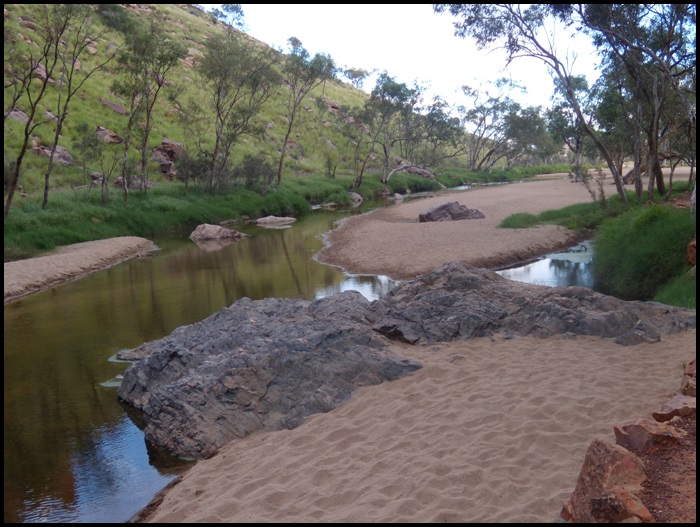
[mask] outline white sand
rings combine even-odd
[[[76,244],[60,248],[46,256],[5,263],[4,268],[4,301],[7,302],[95,272],[147,251],[154,244],[149,240],[137,237],[120,237]]]

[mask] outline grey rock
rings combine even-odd
[[[419,215],[419,222],[432,222],[453,221],[471,219],[481,219],[485,218],[483,213],[475,209],[471,209],[456,202],[450,202],[437,205],[428,209]]]
[[[396,355],[388,345],[390,340],[412,343],[432,343],[500,334],[505,339],[529,334],[537,337],[595,335],[624,345],[657,340],[663,335],[695,326],[695,312],[657,303],[624,301],[581,287],[550,287],[512,282],[494,272],[454,262],[410,282],[401,283],[381,299],[371,302],[353,290],[315,301],[270,298],[256,301],[244,298],[200,322],[176,329],[171,335],[119,354],[122,359],[141,359],[127,369],[117,397],[142,412],[147,440],[182,457],[205,458],[228,442],[257,430],[273,430],[296,427],[311,414],[332,410],[351,396],[356,388],[396,379],[421,367],[419,362]]]
[[[149,344],[150,354],[127,369],[118,392],[119,399],[144,412],[146,439],[182,457],[195,458],[208,457],[224,444],[257,430],[273,430],[296,427],[310,415],[331,410],[347,399],[356,388],[398,378],[419,368],[421,363],[392,354],[385,338],[370,329],[363,316],[368,302],[360,293],[350,291],[316,301],[273,299],[255,301],[244,298],[199,323],[179,328],[169,336]]]
[[[622,345],[659,340],[661,335],[696,326],[695,310],[687,310],[653,302],[625,301],[598,293],[583,287],[548,287],[511,281],[491,271],[459,263],[450,263],[416,279],[399,285],[382,298],[372,303],[367,315],[375,330],[393,339],[410,343],[440,342],[499,334],[530,335],[543,338],[555,335],[590,335],[609,338]]]

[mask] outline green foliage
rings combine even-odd
[[[389,181],[388,186],[392,193],[409,194],[413,193],[435,191],[440,190],[440,186],[438,182],[426,178],[418,175],[401,172],[393,175]]]
[[[671,280],[665,285],[661,287],[654,297],[653,300],[664,304],[692,309],[696,309],[696,276],[694,272],[692,273],[687,273]]]
[[[135,22],[134,18],[127,9],[125,9],[119,4],[96,4],[95,9],[103,24],[109,28],[122,33],[126,35],[131,31]]]
[[[688,210],[658,205],[636,208],[604,223],[596,234],[596,257],[593,264],[593,270],[596,287],[605,293],[631,300],[650,300],[660,287],[687,270],[685,259],[686,247],[695,234],[695,220]]]
[[[528,228],[536,226],[540,224],[540,222],[537,216],[527,213],[516,213],[504,219],[497,227],[504,228]]]
[[[263,195],[267,193],[274,183],[275,169],[271,163],[259,155],[246,154],[243,159],[240,165],[233,170],[233,178],[235,184],[240,184],[247,190]]]

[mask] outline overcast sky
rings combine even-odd
[[[512,79],[527,88],[527,95],[515,91],[509,95],[524,106],[549,106],[554,84],[544,65],[535,59],[525,58],[517,59],[505,70],[505,55],[499,51],[478,50],[471,40],[454,36],[453,17],[448,14],[434,14],[431,4],[242,4],[247,34],[287,53],[287,39],[294,35],[312,55],[318,52],[329,54],[338,66],[384,71],[397,80],[412,87],[414,81],[429,87],[428,96],[439,95],[452,104],[463,102],[460,86],[465,85],[477,88],[504,76]],[[573,73],[586,75],[591,84],[597,76],[595,69],[598,58],[586,37],[578,37],[575,41],[564,39],[563,27],[557,41],[557,48],[562,52],[566,50],[575,51],[577,56]],[[368,92],[374,87],[375,78],[365,81],[364,90]]]

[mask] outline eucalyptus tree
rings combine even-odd
[[[20,103],[24,107],[27,118],[24,124],[23,140],[13,164],[13,173],[8,186],[3,218],[7,218],[19,180],[25,155],[28,149],[30,140],[37,128],[52,121],[56,121],[56,129],[46,172],[42,209],[48,204],[49,183],[55,153],[62,127],[68,115],[69,102],[90,76],[108,62],[110,57],[78,75],[78,59],[91,40],[96,34],[91,23],[91,9],[89,5],[75,4],[40,4],[37,8],[35,31],[36,48],[31,44],[21,51],[12,44],[6,61],[6,80],[5,87],[11,90],[10,108],[5,110],[5,116]],[[39,108],[51,90],[50,86],[57,86],[58,97],[57,116],[40,117]]]
[[[373,154],[376,143],[374,142],[372,132],[369,126],[371,119],[371,115],[365,106],[343,106],[340,113],[341,117],[340,128],[343,137],[347,139],[347,147],[349,150],[352,161],[354,181],[353,186],[357,188],[361,186],[364,172],[368,162]]]
[[[465,155],[467,168],[474,171],[489,170],[500,160],[507,156],[509,149],[507,131],[507,121],[508,115],[519,110],[520,106],[513,100],[505,94],[504,88],[511,85],[505,80],[501,78],[494,83],[497,92],[491,93],[487,90],[477,89],[466,86],[461,87],[463,94],[469,99],[469,103],[459,106],[458,111],[465,132],[461,139],[462,149]]]
[[[651,196],[655,186],[663,194],[665,185],[661,165],[665,156],[663,152],[666,144],[673,141],[673,136],[686,127],[694,132],[696,119],[696,4],[574,4],[554,8],[565,19],[573,18],[581,22],[581,27],[592,36],[601,53],[609,63],[617,62],[630,78],[628,85],[636,88],[635,97],[638,105],[636,114],[645,132],[646,159],[644,164],[648,174],[648,191]]]
[[[256,119],[263,106],[279,87],[282,79],[276,68],[280,59],[277,52],[252,40],[238,32],[228,31],[210,37],[205,44],[204,56],[197,69],[202,79],[203,102],[191,101],[183,117],[186,133],[194,144],[200,158],[207,168],[204,176],[208,190],[214,190],[222,185],[230,171],[229,162],[233,148],[243,136],[260,134],[263,130]],[[213,146],[210,139],[213,127]]]
[[[461,155],[463,151],[461,147],[460,140],[464,133],[460,119],[452,114],[452,109],[446,101],[439,96],[434,98],[431,104],[422,108],[416,118],[418,125],[409,135],[410,140],[406,140],[406,147],[407,157],[417,165],[426,168],[434,166],[443,160]]]
[[[366,69],[349,67],[342,70],[342,74],[355,88],[360,89],[363,87],[365,81],[373,72]]]
[[[312,58],[308,51],[304,48],[300,40],[292,36],[288,41],[290,52],[285,56],[281,67],[285,86],[290,92],[286,102],[286,110],[287,126],[281,150],[277,173],[277,184],[281,182],[284,161],[290,137],[303,101],[310,91],[336,76],[337,68],[332,58],[328,55],[321,53],[316,53]]]
[[[584,131],[592,140],[605,160],[611,172],[618,195],[623,203],[628,202],[621,176],[610,153],[594,128],[587,122],[574,89],[574,75],[567,58],[558,54],[551,35],[544,31],[546,22],[551,22],[554,7],[550,4],[434,4],[434,10],[438,13],[448,12],[458,19],[454,24],[456,36],[474,38],[480,48],[496,44],[506,50],[508,62],[520,57],[531,57],[542,61],[549,69],[553,76],[561,82],[567,100],[577,116]]]
[[[525,165],[546,163],[548,158],[554,154],[558,149],[553,141],[551,136],[548,132],[545,120],[542,114],[542,108],[538,107],[530,107],[518,108],[508,114],[506,118],[505,135],[507,139],[506,168],[516,163]]]
[[[122,76],[113,83],[114,92],[126,98],[128,102],[126,127],[123,137],[122,180],[124,191],[124,200],[127,204],[131,176],[128,158],[132,143],[138,141],[137,146],[140,159],[140,186],[144,193],[147,189],[148,144],[154,123],[154,110],[159,96],[164,87],[169,85],[173,68],[186,53],[184,45],[171,39],[167,32],[164,19],[155,15],[149,18],[147,23],[133,26],[125,35],[126,40],[125,47],[119,52],[119,60],[122,66]]]
[[[388,183],[389,169],[393,145],[407,137],[408,131],[412,125],[413,113],[416,104],[420,99],[420,90],[416,87],[410,88],[404,83],[398,82],[385,71],[379,75],[376,84],[364,106],[364,122],[371,131],[371,152],[376,151],[377,145],[381,147],[383,155],[381,182]]]
[[[555,79],[555,90],[552,107],[546,111],[546,117],[548,130],[553,139],[562,143],[574,154],[573,172],[575,181],[583,181],[586,176],[581,169],[585,134],[579,123],[579,118],[572,109],[565,96],[565,91],[560,82]],[[582,109],[588,118],[592,120],[592,114],[590,110],[590,104],[586,104],[589,87],[587,80],[584,76],[573,76],[571,80],[572,88],[578,99],[581,103]]]
[[[595,43],[600,47],[607,45],[609,50],[619,55],[632,51],[640,57],[645,57],[647,63],[652,64],[667,80],[682,102],[691,126],[695,127],[696,117],[696,92],[695,81],[696,59],[696,4],[563,4],[553,6],[554,12],[563,20],[572,20],[581,23],[583,28],[592,34]]]
[[[232,27],[236,27],[241,30],[245,26],[244,13],[241,4],[221,4],[221,9],[217,8],[213,8],[210,12],[217,20],[220,20]]]
[[[108,64],[114,57],[117,52],[108,53],[91,66],[82,65],[80,59],[89,45],[101,38],[105,30],[96,30],[93,21],[92,7],[87,4],[60,4],[48,7],[48,9],[56,9],[58,17],[70,17],[72,21],[62,43],[62,51],[58,56],[59,62],[57,76],[57,88],[58,96],[56,104],[55,120],[55,132],[48,163],[44,176],[44,190],[42,204],[42,210],[48,206],[50,179],[54,166],[54,158],[63,127],[69,113],[69,106],[72,99],[94,73]]]

